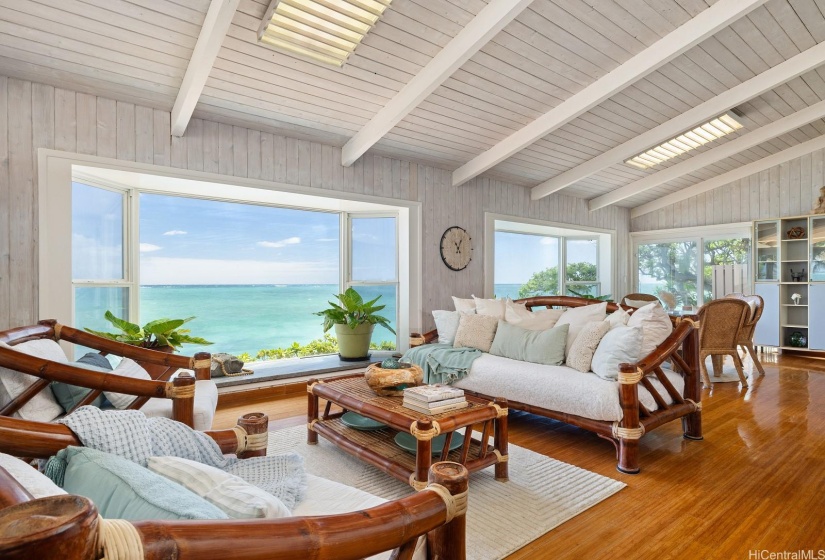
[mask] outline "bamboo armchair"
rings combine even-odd
[[[748,386],[747,380],[744,374],[743,367],[737,348],[743,328],[750,314],[750,307],[742,299],[724,298],[709,302],[701,307],[698,314],[700,323],[699,334],[699,358],[703,381],[706,387],[710,387],[711,382],[705,361],[709,355],[714,361],[714,375],[721,375],[721,357],[731,355],[743,388]]]
[[[567,423],[595,433],[614,444],[618,461],[617,470],[631,475],[640,472],[639,461],[639,440],[648,432],[657,427],[681,418],[684,438],[694,440],[702,440],[701,383],[699,370],[698,339],[696,326],[690,318],[671,318],[674,326],[673,332],[650,354],[634,364],[620,364],[618,379],[619,398],[623,412],[622,420],[615,423],[560,412],[507,399],[508,409],[524,411]],[[531,310],[543,307],[577,307],[603,303],[597,300],[567,296],[540,296],[517,300]],[[684,379],[684,390],[680,393],[666,377],[661,365],[668,360]],[[639,401],[639,385],[647,389],[656,401],[658,408],[651,412]],[[661,382],[673,402],[668,405],[651,384],[649,377],[654,377]],[[632,314],[636,309],[629,306],[607,302],[607,312],[613,312],[621,308]],[[437,329],[424,334],[425,343],[433,343],[438,341]],[[482,395],[465,389],[465,393],[474,394],[492,401],[497,395]]]
[[[725,296],[726,298],[737,299],[741,300],[747,303],[751,309],[749,316],[741,328],[737,342],[738,345],[746,350],[750,356],[755,366],[761,375],[765,375],[764,369],[758,358],[753,341],[756,326],[762,315],[764,308],[764,301],[762,297],[758,295],[754,295],[746,296],[740,293],[733,293]]]
[[[465,521],[468,475],[464,467],[456,463],[442,462],[431,466],[428,486],[418,493],[365,510],[339,515],[252,520],[180,521],[163,520],[132,522],[102,519],[91,501],[81,496],[65,495],[35,499],[4,470],[0,467],[0,558],[7,560],[29,560],[33,558],[63,558],[77,560],[117,559],[238,560],[293,560],[318,559],[355,560],[394,549],[394,560],[411,560],[419,536],[427,534],[429,557],[444,560],[465,560]],[[0,417],[0,451],[31,457],[47,457],[70,445],[82,445],[67,426]],[[234,430],[206,431],[226,453],[237,453],[240,458],[265,455],[268,418],[262,413],[243,415]]]
[[[38,358],[0,347],[0,366],[39,378],[36,382],[0,409],[0,416],[11,416],[42,390],[49,390],[49,385],[53,380],[92,389],[90,393],[72,409],[92,403],[104,390],[136,396],[127,409],[139,409],[151,398],[167,398],[172,400],[172,418],[193,427],[194,420],[195,381],[210,379],[210,353],[201,352],[192,357],[168,353],[130,345],[110,340],[60,324],[53,320],[43,320],[36,325],[17,328],[0,332],[0,341],[12,346],[35,339],[51,339],[57,341],[66,341],[107,353],[132,359],[154,375],[151,381],[126,378]],[[194,377],[187,372],[182,372],[170,381],[171,376],[180,369],[194,370]]]

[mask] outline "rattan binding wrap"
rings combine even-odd
[[[165,395],[168,398],[194,398],[195,394],[195,384],[175,387],[172,382],[167,382],[166,386]]]
[[[237,425],[232,428],[235,433],[238,440],[238,446],[235,454],[247,451],[256,451],[267,448],[268,444],[268,439],[269,431],[257,434],[248,434],[244,427]]]
[[[426,340],[422,334],[418,333],[410,333],[410,340],[409,344],[411,348],[423,345]]]
[[[98,555],[104,560],[144,560],[143,543],[139,532],[129,521],[120,519],[105,519],[99,517],[100,534]]]
[[[455,495],[451,495],[448,489],[440,484],[431,483],[420,490],[425,491],[431,491],[440,496],[446,505],[447,511],[446,522],[449,523],[457,516],[466,514],[468,503],[468,491],[463,492]]]

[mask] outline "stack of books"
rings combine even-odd
[[[411,387],[404,390],[403,401],[403,406],[424,414],[434,415],[464,408],[469,405],[464,394],[464,390],[444,385],[422,385],[424,386]]]

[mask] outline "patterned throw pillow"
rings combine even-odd
[[[124,358],[117,367],[113,370],[112,374],[135,379],[150,380],[152,379],[145,369],[131,359]],[[104,395],[117,409],[126,409],[136,397],[133,395],[124,394],[108,391],[104,391]]]
[[[239,519],[290,517],[291,513],[277,497],[245,481],[239,477],[214,467],[183,458],[167,456],[168,457],[149,457],[148,468],[152,471],[183,486],[217,507],[232,518]]]
[[[580,331],[573,344],[567,357],[566,364],[570,367],[582,372],[589,372],[591,367],[593,356],[601,340],[610,329],[610,325],[605,321],[590,322]]]
[[[491,346],[494,339],[498,323],[498,318],[494,316],[484,315],[462,315],[460,319],[459,324],[454,343],[454,347],[468,347],[475,348],[484,352],[489,352]]]

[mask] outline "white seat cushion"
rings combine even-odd
[[[307,474],[307,489],[304,500],[297,504],[293,509],[292,516],[306,516],[329,515],[352,512],[368,509],[383,504],[386,500],[363,491],[328,479]],[[425,537],[420,537],[413,560],[426,560]],[[390,551],[369,557],[369,560],[382,560],[390,558]]]
[[[194,411],[194,429],[202,431],[211,429],[218,398],[217,388],[214,382],[210,380],[197,380],[195,388]],[[172,400],[163,398],[152,398],[139,409],[148,417],[172,417]]]
[[[454,384],[454,386],[494,397],[498,397],[550,410],[602,421],[616,421],[622,419],[622,410],[620,405],[618,382],[605,380],[593,373],[583,373],[565,366],[553,366],[524,362],[488,354],[484,354],[474,362],[468,375]],[[650,411],[659,408],[651,394],[639,385],[639,397],[642,404]],[[681,393],[684,387],[683,377],[669,370],[664,370],[672,385]],[[660,382],[655,378],[651,378],[652,383],[669,405],[672,400]]]
[[[57,495],[66,494],[64,490],[57,486],[54,482],[34,468],[23,461],[13,456],[2,453],[0,453],[0,467],[4,468],[15,479],[35,498],[40,498]]]
[[[56,400],[50,386],[46,386],[19,409],[13,416],[31,421],[50,422],[59,416],[64,412],[62,407]],[[4,406],[21,394],[40,378],[0,366],[0,407]],[[13,346],[0,342],[3,347],[32,356],[43,359],[65,364],[68,360],[58,343],[51,339],[39,339],[29,341]]]

